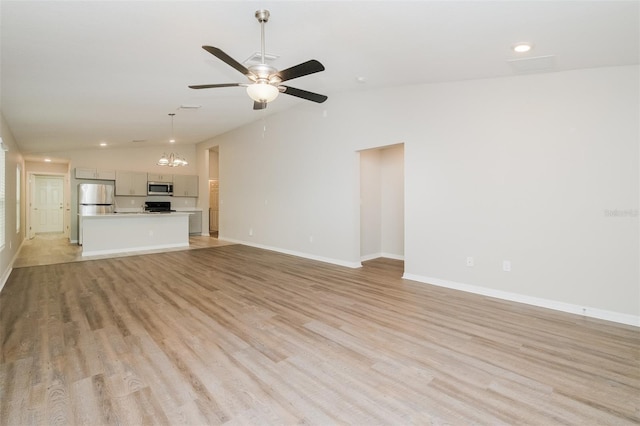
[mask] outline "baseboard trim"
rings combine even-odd
[[[552,300],[529,296],[516,293],[506,292],[478,286],[412,274],[404,273],[403,278],[410,280],[433,285],[501,299],[535,306],[592,318],[600,319],[632,326],[640,327],[640,316],[632,315],[585,306],[578,305]]]
[[[360,260],[363,262],[380,258],[385,258],[404,261],[404,256],[402,255],[393,254],[389,253],[384,253],[380,252],[382,253],[376,253],[362,256]]]
[[[20,252],[24,243],[25,239],[23,238],[22,242],[20,244],[7,268],[0,279],[0,292],[1,292],[5,285],[13,269],[15,262],[18,257],[18,255]]]
[[[364,262],[383,257],[381,253],[374,253],[376,254],[372,254],[361,256],[360,260],[362,261],[360,262]]]
[[[404,261],[404,255],[394,254],[390,253],[386,253],[382,252],[380,257],[387,258],[395,260],[399,260]]]
[[[361,262],[346,262],[341,260],[319,256],[301,252],[278,248],[260,244],[257,244],[245,241],[221,237],[219,237],[218,240],[234,243],[281,253],[295,256],[308,259],[350,268],[354,269],[362,267]]]
[[[111,249],[99,250],[87,251],[83,249],[81,256],[84,257],[98,256],[114,254],[129,253],[134,253],[146,251],[150,251],[167,249],[180,248],[188,248],[189,246],[188,241],[187,243],[169,244],[160,245],[154,246],[142,246],[134,247],[123,249]]]
[[[5,271],[0,279],[0,292],[1,292],[9,277],[13,269],[12,264],[13,266],[13,260],[12,262],[9,266]]]

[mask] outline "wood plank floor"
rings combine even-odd
[[[397,425],[416,424],[576,424],[637,425],[640,421],[640,338],[639,329],[402,280],[402,262],[382,259],[367,262],[363,269],[349,269],[239,245],[21,268],[15,268],[0,295],[0,422],[4,425],[43,424],[168,424],[320,424]]]
[[[189,236],[189,246],[170,249],[162,249],[104,255],[88,256],[82,256],[82,247],[75,243],[71,243],[65,235],[61,233],[39,233],[32,239],[25,240],[13,264],[15,268],[28,266],[43,265],[109,258],[129,256],[144,253],[157,253],[171,251],[176,251],[220,246],[234,244],[219,239],[205,236],[193,235]]]

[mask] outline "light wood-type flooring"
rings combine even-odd
[[[189,248],[162,249],[139,252],[127,252],[116,254],[93,256],[82,256],[82,247],[77,244],[70,242],[68,238],[61,233],[42,233],[37,235],[32,239],[24,241],[16,258],[13,263],[13,267],[20,267],[71,262],[77,261],[101,259],[134,255],[142,253],[154,253],[219,246],[233,244],[215,238],[203,236],[189,236]]]
[[[295,424],[416,425],[523,424],[623,425],[640,423],[640,333],[636,328],[445,289],[401,279],[403,262],[381,259],[368,262],[362,269],[350,269],[240,245],[226,246],[20,268],[14,269],[0,295],[0,424],[5,425],[43,424],[201,425],[218,424],[241,425]]]

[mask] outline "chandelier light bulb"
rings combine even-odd
[[[166,153],[163,153],[163,154],[157,163],[157,165],[164,166],[168,165],[169,163],[169,161],[166,155]]]

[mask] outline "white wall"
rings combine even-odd
[[[381,150],[377,149],[365,150],[360,152],[360,249],[362,261],[380,257],[382,251],[381,242],[382,222],[381,216],[382,212],[381,175],[380,171],[381,165]]]
[[[496,295],[521,297],[523,301],[553,302],[561,310],[584,309],[586,314],[634,322],[640,316],[638,195],[639,191],[638,160],[638,66],[630,66],[417,86],[332,95],[324,105],[303,102],[286,112],[266,117],[267,131],[263,134],[261,121],[197,145],[200,158],[207,148],[220,145],[221,238],[354,266],[359,264],[359,164],[357,151],[403,140],[405,147],[405,272],[407,277]],[[502,272],[502,260],[511,260],[512,272]],[[474,255],[477,266],[465,267],[465,258]],[[203,161],[199,163],[199,175],[207,177]],[[610,211],[622,211],[623,216],[612,216]]]
[[[18,150],[13,136],[0,110],[0,135],[4,144],[9,149],[5,153],[5,231],[6,238],[5,245],[0,252],[0,291],[11,273],[13,262],[25,237],[25,192],[26,182],[24,167],[24,161],[22,156]],[[16,203],[17,201],[16,168],[20,167],[21,180],[20,193],[21,191],[20,200],[21,205],[20,212],[20,230],[17,229],[17,220]]]
[[[404,146],[401,144],[391,147],[385,148],[381,150],[381,226],[381,254],[385,257],[397,259],[404,259],[404,207],[405,203],[404,196]]]
[[[69,167],[67,163],[50,163],[30,161],[25,161],[25,166],[26,172],[30,173],[41,174],[67,174],[69,171]]]
[[[55,152],[55,157],[68,159],[72,170],[78,167],[97,168],[99,169],[133,171],[152,173],[167,173],[168,171],[172,174],[192,175],[196,174],[196,154],[195,145],[179,145],[172,151],[176,151],[190,163],[185,167],[168,168],[164,166],[158,166],[157,162],[163,153],[168,153],[172,150],[157,146],[141,147],[115,148],[109,147],[99,150],[92,149]]]
[[[217,180],[219,176],[218,167],[218,152],[215,150],[211,149],[209,152],[209,180]]]
[[[424,135],[425,143],[407,144],[407,230],[407,239],[406,270],[426,281],[442,280],[443,285],[463,284],[542,299],[572,304],[595,316],[603,314],[603,310],[638,316],[640,310],[638,229],[638,67],[622,67],[435,86],[428,95],[442,101],[438,108],[431,109]],[[634,209],[634,216],[611,218],[604,213],[610,209]],[[475,256],[475,268],[463,267],[467,255]],[[502,272],[502,260],[511,261],[512,272]]]

